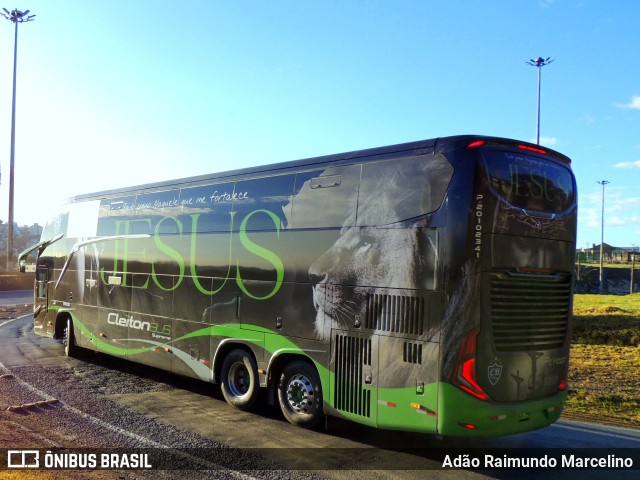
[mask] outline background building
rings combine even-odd
[[[29,226],[19,226],[14,222],[14,258],[17,258],[17,255],[28,247],[38,242],[42,233],[43,227],[37,224]],[[0,256],[6,258],[8,239],[9,224],[1,220],[0,221]],[[0,271],[4,271],[6,268],[6,262],[0,261]]]

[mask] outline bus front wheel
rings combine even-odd
[[[74,335],[73,322],[71,317],[67,317],[66,321],[66,325],[64,331],[63,342],[65,355],[69,357],[74,357],[77,353],[77,348],[75,344],[75,339]]]
[[[292,424],[309,429],[314,428],[323,419],[323,402],[321,385],[319,377],[314,367],[305,361],[296,360],[286,365],[282,372],[278,386],[278,397],[281,410],[286,419]]]
[[[244,350],[240,349],[236,349],[227,354],[223,363],[221,373],[221,389],[224,397],[227,403],[241,410],[249,410],[255,403],[259,392],[257,366],[256,362],[250,354]]]

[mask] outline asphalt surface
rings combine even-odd
[[[519,455],[551,449],[578,449],[586,455],[621,455],[629,451],[640,452],[640,431],[585,423],[562,421],[542,430],[496,439],[439,439],[432,436],[377,430],[334,419],[329,420],[327,431],[306,431],[288,424],[275,407],[264,406],[253,412],[242,412],[227,405],[215,387],[99,354],[88,352],[78,359],[65,357],[60,342],[33,334],[31,314],[13,313],[0,322],[0,448],[22,448],[121,449],[116,452],[148,452],[156,466],[148,470],[70,470],[46,472],[64,478],[188,478],[371,478],[390,479],[447,478],[494,478],[503,479],[574,478],[576,470],[442,469],[442,454],[479,456],[487,452],[512,452]],[[603,478],[604,470],[580,470],[580,479]],[[615,478],[636,478],[639,471],[615,470]],[[20,294],[12,294],[0,300],[22,298]]]
[[[249,449],[234,449],[198,434],[126,409],[113,399],[116,395],[161,392],[169,395],[172,388],[153,378],[145,378],[129,372],[118,363],[101,366],[93,358],[77,359],[60,356],[60,344],[54,340],[38,337],[31,333],[31,315],[0,323],[0,447],[12,449],[41,449],[45,450],[72,449],[77,452],[138,453],[148,455],[153,469],[146,471],[98,471],[95,478],[175,478],[179,474],[188,478],[237,478],[242,479],[315,478],[312,473],[302,472],[291,473],[284,467]],[[89,474],[71,471],[85,478],[94,478]],[[68,478],[67,472],[58,472],[62,478]]]
[[[16,291],[0,291],[0,305],[28,304],[32,304],[33,300],[34,292],[31,290],[20,290]]]

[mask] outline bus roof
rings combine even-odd
[[[378,160],[404,153],[411,155],[431,153],[453,148],[463,148],[473,142],[483,141],[483,145],[502,145],[516,147],[522,145],[540,149],[539,145],[506,138],[477,135],[459,135],[453,136],[436,138],[391,145],[289,161],[195,176],[124,187],[76,195],[67,199],[70,203],[89,199],[104,198],[125,193],[140,193],[151,190],[179,188],[188,184],[195,185],[207,183],[213,181],[228,181],[253,177],[262,174],[273,174],[290,172],[308,168],[321,167],[328,164],[338,164],[349,163],[355,160],[362,161],[367,158],[371,160]],[[550,154],[555,158],[566,163],[570,164],[569,158],[551,149],[544,148],[545,152]]]

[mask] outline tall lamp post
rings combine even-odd
[[[537,124],[536,143],[539,144],[540,142],[540,114],[541,92],[541,71],[542,67],[547,65],[555,61],[549,57],[545,59],[540,57],[535,60],[531,59],[530,61],[526,62],[527,64],[538,68],[538,85],[537,108]]]
[[[4,13],[0,12],[6,19],[14,23],[15,27],[14,48],[13,83],[12,110],[11,135],[9,185],[9,209],[7,251],[7,270],[11,269],[13,261],[14,227],[14,171],[15,149],[15,121],[16,99],[16,79],[17,57],[18,24],[34,20],[35,15],[29,15],[29,9],[23,12],[16,9],[10,11],[3,7]]]
[[[602,186],[602,199],[601,228],[601,233],[600,256],[599,281],[599,292],[603,294],[603,246],[604,240],[603,242],[604,234],[604,193],[605,185],[610,183],[609,181],[604,180],[596,182]]]
[[[635,260],[635,255],[636,245],[634,244],[633,243],[631,251],[632,259],[631,275],[630,282],[630,294],[633,294],[634,286],[634,280]]]

